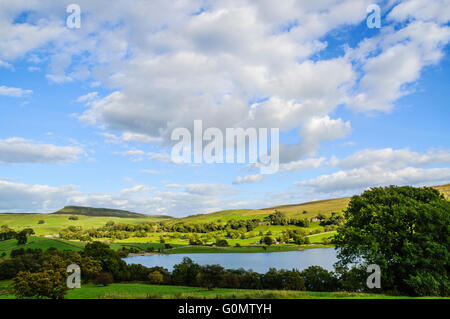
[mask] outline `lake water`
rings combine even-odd
[[[333,270],[333,264],[337,261],[335,248],[320,248],[318,249],[308,249],[300,251],[262,253],[208,253],[186,254],[159,254],[143,256],[138,256],[123,258],[129,264],[140,264],[149,267],[160,266],[172,271],[174,265],[182,262],[183,257],[189,257],[196,263],[201,265],[214,264],[218,264],[227,269],[236,269],[243,268],[247,270],[251,269],[259,273],[266,273],[270,268],[283,269],[295,269],[302,270],[310,266],[317,265],[329,270]]]

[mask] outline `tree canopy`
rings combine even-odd
[[[354,263],[376,264],[381,267],[382,290],[405,293],[412,295],[448,295],[450,286],[448,277],[449,263],[449,247],[450,203],[437,190],[430,188],[399,187],[391,186],[383,188],[374,188],[365,192],[361,195],[352,197],[345,215],[346,223],[340,227],[334,241],[338,250],[338,267],[346,267]]]

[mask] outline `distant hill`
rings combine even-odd
[[[133,218],[145,218],[149,217],[160,218],[173,218],[169,216],[157,215],[147,215],[128,211],[124,210],[104,208],[97,208],[77,206],[66,206],[58,211],[51,214],[77,215],[91,216],[102,217],[110,217]]]
[[[450,184],[444,184],[446,185],[433,186],[431,187],[437,189],[439,191],[443,194],[445,198],[450,199]]]

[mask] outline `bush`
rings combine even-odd
[[[33,273],[27,272],[19,272],[13,281],[13,288],[14,294],[20,298],[28,297],[41,298],[45,297],[53,299],[63,299],[68,288],[66,284],[64,275],[59,272],[52,270],[45,270],[42,272]]]
[[[164,281],[164,279],[162,274],[158,271],[154,271],[150,273],[148,277],[151,284],[157,284],[155,285],[162,284]]]
[[[79,220],[79,217],[75,216],[71,216],[67,219],[72,220]]]
[[[338,286],[338,281],[334,274],[323,268],[319,266],[310,266],[302,271],[301,274],[305,280],[305,284],[306,290],[311,291],[333,291],[337,290]]]
[[[228,247],[229,245],[227,241],[228,240],[222,239],[216,241],[216,246],[221,247]]]
[[[40,220],[39,219],[38,224],[43,224],[46,222],[44,220]]]
[[[95,284],[99,285],[108,286],[108,285],[113,283],[114,281],[113,276],[111,273],[105,272],[100,272],[96,277],[94,281]]]
[[[449,295],[450,284],[448,279],[443,276],[439,276],[435,279],[435,275],[429,273],[423,272],[419,272],[416,276],[411,275],[406,281],[407,285],[412,288],[411,289],[412,294],[419,296],[434,296],[438,295],[447,296]]]
[[[263,243],[269,246],[273,244],[274,243],[273,239],[269,236],[265,236],[262,240]]]

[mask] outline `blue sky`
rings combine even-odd
[[[450,182],[449,103],[450,49],[450,7],[447,1],[410,0],[406,1],[302,1],[279,4],[269,1],[137,1],[109,3],[105,1],[78,1],[81,11],[81,29],[69,29],[66,23],[68,1],[0,1],[0,211],[52,213],[66,204],[127,209],[143,213],[182,216],[224,209],[255,208],[357,194],[369,187],[389,185],[436,185]],[[226,128],[280,128],[280,169],[276,174],[264,175],[249,164],[176,164],[171,159],[171,132],[178,127],[192,128],[193,120],[202,120],[205,127],[216,127],[225,132]],[[367,6],[378,3],[382,11],[380,29],[367,27]]]

